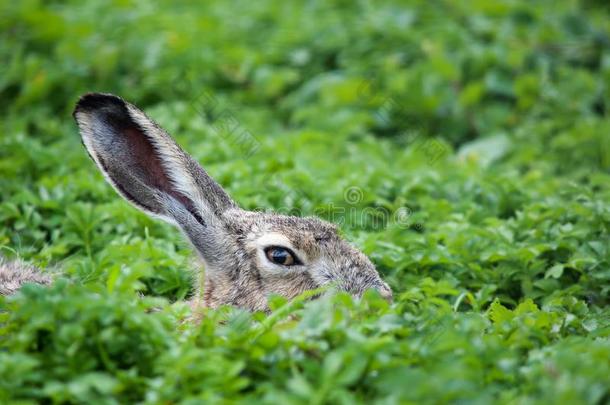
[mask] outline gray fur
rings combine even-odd
[[[204,269],[202,287],[191,303],[194,308],[202,306],[211,307],[228,304],[252,310],[267,310],[267,297],[272,293],[292,298],[305,291],[329,285],[359,297],[366,289],[376,289],[390,301],[392,293],[387,284],[383,282],[371,261],[362,253],[340,237],[334,225],[313,217],[304,218],[242,210],[214,180],[188,155],[175,142],[162,128],[134,106],[113,95],[95,93],[83,96],[77,104],[74,113],[83,142],[89,154],[111,185],[124,197],[139,209],[177,225],[191,242],[201,258]],[[303,264],[287,267],[272,263],[265,257],[264,250],[270,246],[281,246],[294,251]]]
[[[33,266],[17,260],[10,261],[0,256],[0,295],[10,295],[17,291],[24,283],[35,283],[47,285],[51,282],[51,277],[45,274],[41,273],[39,269]]]

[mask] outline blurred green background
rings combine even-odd
[[[133,1],[3,1],[0,11],[0,253],[60,269],[63,280],[47,291],[33,288],[13,299],[0,301],[9,311],[0,314],[0,400],[18,399],[59,403],[100,402],[261,401],[291,403],[415,402],[606,403],[610,400],[610,309],[610,9],[604,1],[255,1],[155,2]],[[273,319],[231,311],[211,312],[201,327],[181,324],[187,310],[177,301],[191,294],[190,252],[177,231],[138,213],[113,192],[86,156],[70,113],[79,95],[91,91],[112,92],[141,107],[171,133],[243,207],[319,216],[340,224],[343,233],[369,255],[396,294],[391,307],[372,296],[357,304],[342,296],[290,308]],[[145,314],[153,306],[162,312]]]

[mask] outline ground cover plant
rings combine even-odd
[[[602,1],[439,1],[201,2],[47,2],[29,0],[0,3],[0,254],[18,256],[59,276],[50,288],[27,286],[18,296],[0,299],[0,402],[39,403],[440,403],[610,403],[610,124],[610,10]],[[79,95],[88,91],[114,92],[137,104],[164,126],[246,209],[262,209],[327,218],[370,257],[395,293],[392,305],[371,292],[358,302],[340,293],[314,301],[270,297],[271,315],[227,308],[206,311],[200,324],[185,323],[191,312],[181,300],[191,294],[191,251],[174,228],[147,218],[115,195],[86,156],[70,114]]]

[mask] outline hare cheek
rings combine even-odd
[[[337,278],[333,274],[327,267],[321,264],[310,269],[310,274],[312,278],[318,285],[318,286],[322,286],[333,282]]]
[[[310,276],[308,273],[304,272],[300,273],[285,274],[284,276],[280,276],[263,278],[263,284],[266,294],[278,294],[287,298],[292,299],[305,291],[313,289],[317,287],[314,280]]]

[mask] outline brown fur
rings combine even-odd
[[[340,237],[335,225],[312,217],[304,218],[242,210],[218,184],[191,157],[187,155],[163,129],[134,106],[116,96],[104,94],[87,94],[78,101],[74,114],[83,142],[90,156],[108,181],[122,196],[141,210],[178,226],[193,245],[203,262],[203,283],[198,283],[197,294],[190,304],[195,308],[199,306],[216,307],[227,304],[253,310],[266,310],[269,294],[278,294],[290,299],[308,290],[330,285],[359,297],[366,289],[377,289],[386,299],[391,299],[391,290],[381,279],[373,264],[366,256]],[[297,255],[299,264],[284,266],[271,262],[263,252],[274,246],[289,249]],[[25,271],[22,276],[36,281],[35,273]]]

